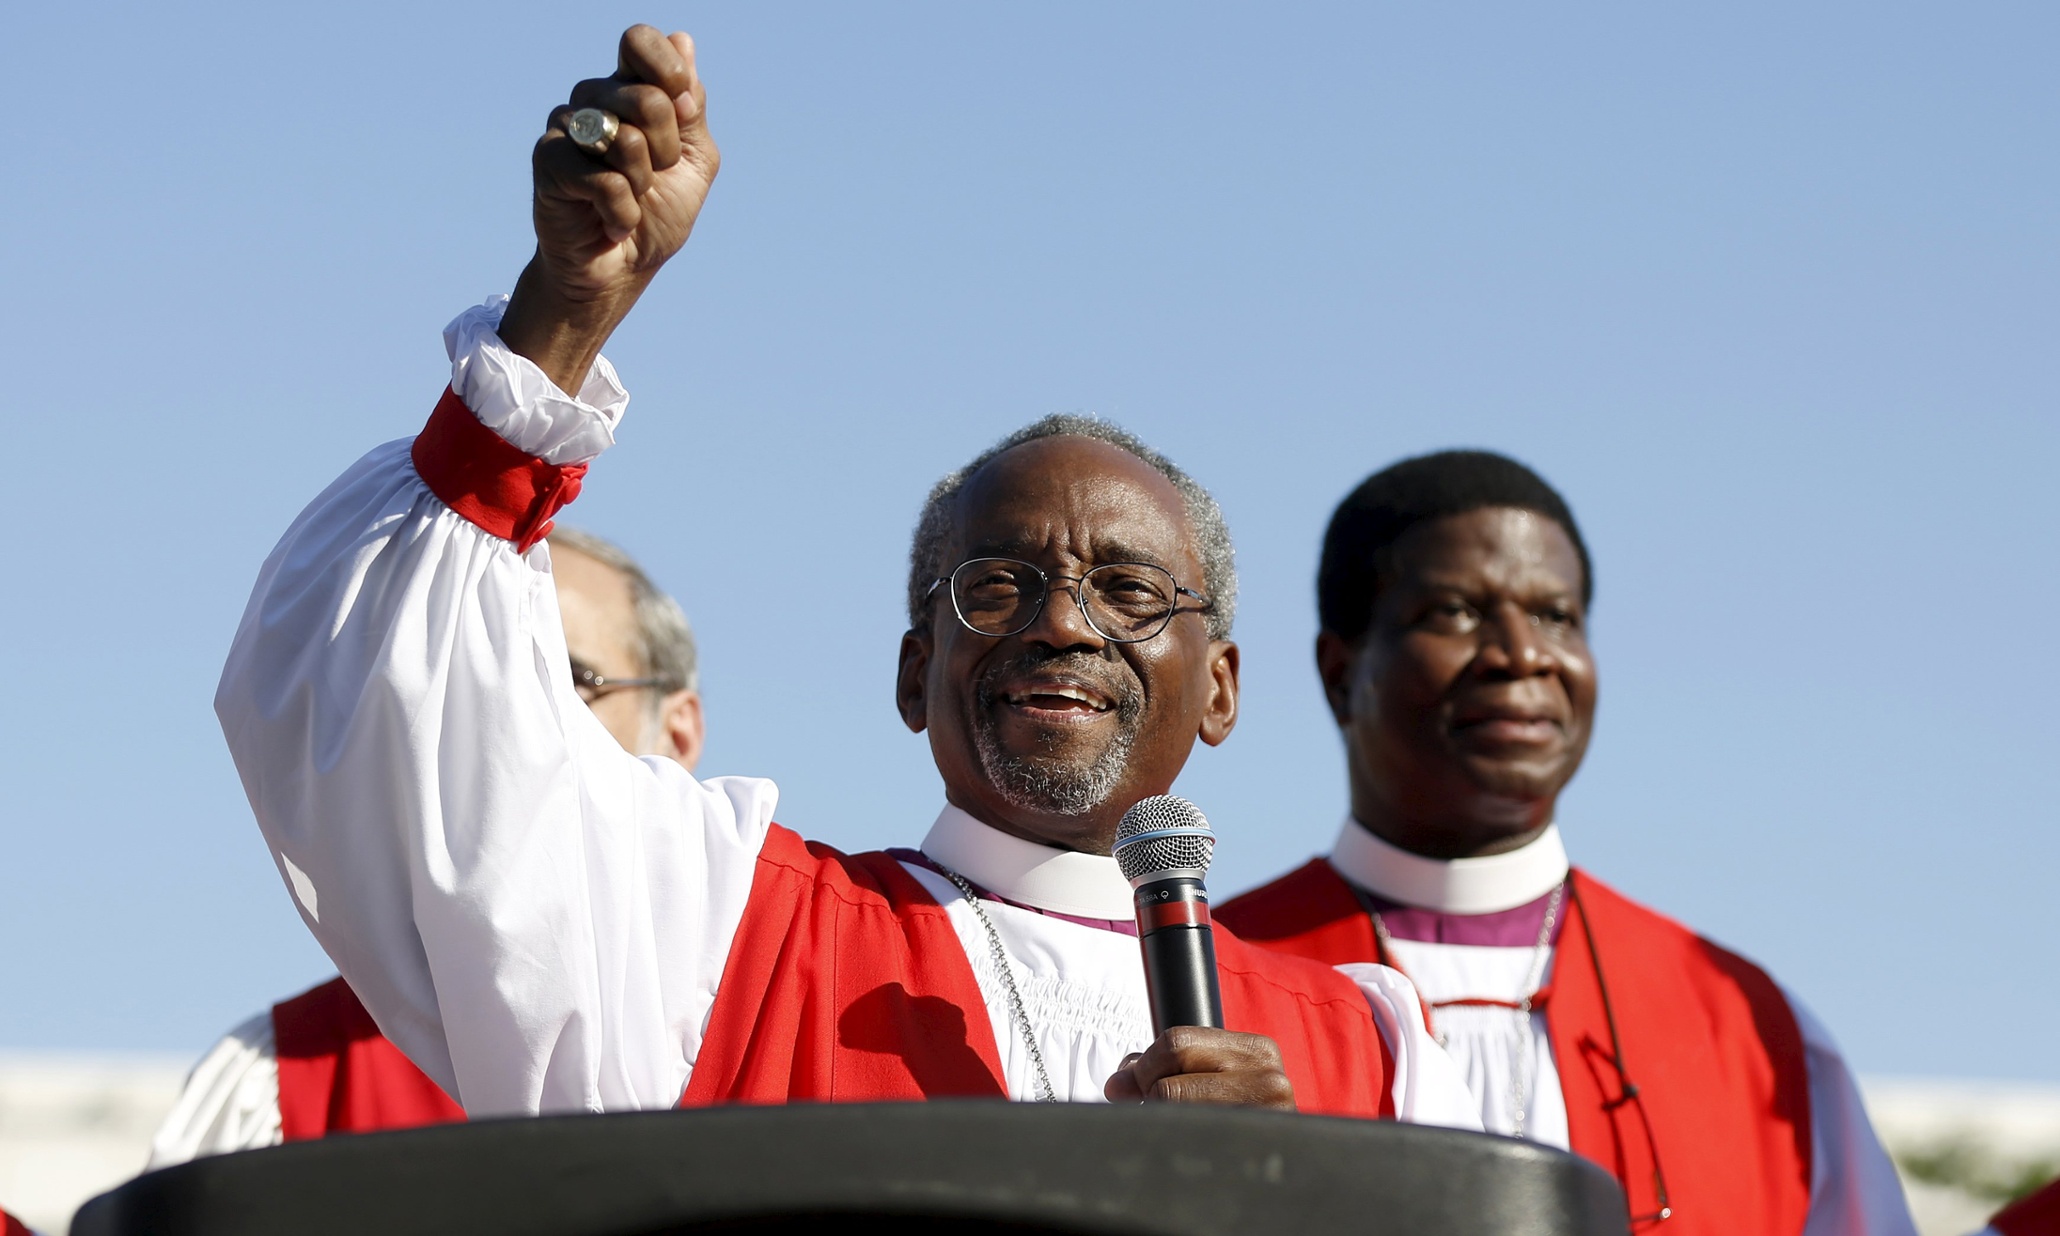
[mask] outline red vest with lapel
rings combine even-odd
[[[282,1139],[289,1141],[313,1139],[333,1133],[397,1129],[464,1120],[463,1110],[383,1036],[348,984],[340,977],[275,1006],[272,1015],[278,1071]]]
[[[892,856],[882,853],[845,855],[774,825],[760,853],[751,896],[721,980],[707,1035],[681,1103],[914,1100],[936,1097],[1006,1097],[1002,1068],[982,995],[948,913]],[[1391,1112],[1389,1052],[1357,987],[1329,968],[1251,948],[1219,928],[1216,940],[1226,1019],[1232,1028],[1274,1036],[1303,1110],[1373,1117]]]
[[[31,1230],[13,1216],[0,1209],[0,1236],[32,1236]]]
[[[1795,1236],[1808,1219],[1811,1150],[1806,1068],[1800,1026],[1775,984],[1758,968],[1576,871],[1571,879],[1579,904],[1570,903],[1547,990],[1540,995],[1565,1099],[1572,1148],[1611,1170],[1625,1186],[1634,1215],[1656,1207],[1653,1148],[1658,1150],[1674,1214],[1659,1230],[1667,1236]],[[1334,964],[1378,959],[1377,941],[1358,897],[1325,859],[1321,859],[1218,908],[1217,917],[1259,944]],[[1599,957],[1637,1099],[1622,1101],[1593,958]]]

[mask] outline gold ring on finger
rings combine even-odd
[[[619,132],[620,122],[616,115],[604,109],[588,107],[575,110],[567,120],[566,132],[575,145],[590,154],[598,156],[606,153]]]

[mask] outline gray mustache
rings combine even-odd
[[[1130,720],[1141,711],[1141,690],[1133,675],[1116,670],[1119,663],[1077,650],[1056,650],[1032,645],[1004,660],[990,665],[976,685],[976,700],[984,710],[1002,701],[1001,682],[1033,671],[1049,669],[1071,675],[1105,693],[1113,702],[1119,719]]]

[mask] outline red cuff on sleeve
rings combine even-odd
[[[453,390],[448,387],[410,451],[416,470],[430,490],[459,515],[491,534],[514,542],[520,551],[526,551],[551,532],[553,515],[577,497],[589,464],[555,465],[520,450],[481,423]]]

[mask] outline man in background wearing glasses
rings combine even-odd
[[[340,976],[274,1006],[233,1029],[196,1066],[152,1142],[149,1170],[209,1155],[349,1132],[367,1132],[462,1120],[465,1112],[382,1035],[349,985]],[[568,527],[551,532],[552,577],[576,692],[609,733],[630,754],[671,760],[690,772],[699,760],[705,735],[696,641],[683,611],[624,550],[603,539]]]
[[[896,695],[903,722],[928,737],[947,800],[919,850],[845,855],[773,823],[776,786],[755,778],[696,780],[677,765],[628,757],[572,692],[543,535],[613,435],[627,400],[600,348],[691,229],[718,165],[687,38],[637,26],[623,36],[617,74],[578,85],[533,152],[537,251],[510,299],[466,312],[447,331],[453,382],[418,438],[375,449],[305,510],[265,564],[227,662],[215,705],[260,826],[306,921],[389,1037],[473,1116],[751,1102],[989,1097],[1237,1104],[1478,1124],[1461,1080],[1425,1031],[1413,990],[1390,970],[1334,968],[1217,938],[1226,1028],[1152,1031],[1129,887],[1108,852],[1125,809],[1170,787],[1196,742],[1221,743],[1237,720],[1238,651],[1228,638],[1236,586],[1220,515],[1202,488],[1127,434],[1079,419],[1035,425],[936,487],[915,538]]]
[[[1221,907],[1218,916],[1250,939],[1327,962],[1379,961],[1409,973],[1430,1005],[1435,1030],[1468,1075],[1487,1129],[1574,1150],[1610,1168],[1625,1188],[1635,1218],[1681,1236],[1904,1236],[1913,1232],[1899,1185],[1830,1036],[1759,968],[1570,868],[1554,819],[1557,796],[1577,770],[1588,744],[1598,691],[1585,622],[1594,584],[1585,543],[1562,496],[1523,464],[1489,452],[1453,451],[1403,461],[1369,478],[1337,507],[1325,539],[1320,574],[1319,671],[1347,748],[1352,811],[1331,854]]]

